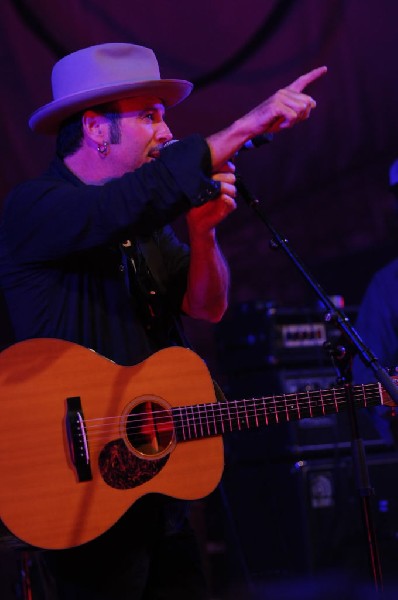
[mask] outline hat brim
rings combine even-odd
[[[164,79],[160,80],[120,84],[93,90],[86,90],[51,102],[36,110],[29,119],[29,126],[34,132],[48,134],[56,134],[62,121],[76,113],[92,106],[120,99],[145,95],[152,95],[158,97],[167,109],[184,100],[191,92],[194,86],[191,82],[183,80]]]

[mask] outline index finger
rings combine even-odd
[[[305,88],[311,83],[322,76],[327,72],[327,66],[323,66],[314,69],[307,73],[301,76],[291,83],[287,88],[288,89],[297,92],[301,92]]]

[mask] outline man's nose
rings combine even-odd
[[[165,122],[161,122],[160,124],[159,122],[156,132],[156,139],[161,142],[164,143],[169,141],[174,138],[169,128]]]

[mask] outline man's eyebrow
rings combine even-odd
[[[142,111],[149,111],[147,110],[158,111],[164,113],[165,111],[164,106],[161,104],[149,104],[140,109],[140,113]]]
[[[154,115],[156,119],[164,119],[166,111],[163,105],[156,105],[148,104],[148,105],[138,110],[136,114],[141,118],[145,116],[145,114],[146,114],[150,113]]]

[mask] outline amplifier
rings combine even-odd
[[[223,480],[224,490],[229,501],[229,511],[222,511],[221,516],[227,513],[233,520],[233,537],[226,527],[227,542],[226,551],[232,555],[236,551],[236,538],[247,563],[246,569],[259,580],[272,581],[279,577],[292,581],[298,576],[326,574],[331,577],[342,576],[346,579],[371,582],[366,534],[362,518],[360,494],[356,487],[351,456],[336,456],[323,459],[313,459],[276,465],[266,462],[261,466],[253,462],[239,463],[227,468]],[[394,452],[368,457],[367,462],[370,480],[374,492],[370,501],[382,567],[385,586],[398,585],[398,499],[395,481],[398,464],[398,454]],[[237,568],[234,562],[232,573],[236,575]],[[336,596],[327,594],[319,597],[331,598]],[[396,594],[387,598],[398,598]]]
[[[310,460],[297,463],[294,468],[301,511],[301,520],[306,538],[308,567],[310,571],[339,566],[355,570],[363,576],[369,572],[366,532],[362,518],[360,492],[356,489],[355,478],[351,456],[333,460]],[[370,504],[385,582],[398,583],[397,563],[398,559],[398,501],[395,478],[398,466],[398,453],[395,451],[366,458],[373,493],[370,500]]]
[[[273,302],[265,301],[243,303],[231,309],[227,316],[216,328],[216,341],[223,364],[227,372],[253,371],[266,368],[308,366],[330,366],[330,358],[324,347],[325,342],[337,343],[341,342],[341,333],[333,319],[329,320],[326,309],[323,311],[316,307],[290,308],[277,307]],[[344,311],[350,321],[355,319],[357,312],[356,307],[349,307]]]
[[[339,414],[272,425],[260,430],[225,435],[226,461],[223,483],[230,502],[236,530],[249,571],[265,581],[281,573],[291,576],[335,571],[368,574],[366,541],[361,520],[360,502],[352,471],[350,422],[346,412]],[[299,309],[280,308],[271,302],[253,302],[240,305],[229,311],[228,317],[216,326],[215,334],[220,366],[225,376],[224,390],[228,399],[325,389],[336,385],[337,373],[324,346],[325,342],[342,343],[341,333],[335,322],[327,320],[325,311],[311,307]],[[390,450],[375,427],[369,409],[357,410],[358,428],[367,453],[371,484],[376,489],[372,501],[386,580],[395,584],[398,578],[396,566],[398,558],[398,502],[395,482],[398,454]],[[356,307],[343,309],[350,321],[356,320]]]
[[[342,334],[336,324],[325,319],[325,311],[311,307],[298,309],[277,307],[271,302],[253,302],[239,305],[232,310],[226,320],[217,327],[216,337],[221,367],[224,373],[223,389],[228,399],[268,396],[275,394],[286,394],[333,388],[338,382],[338,374],[324,346],[325,342],[342,343]],[[241,458],[245,460],[248,455],[258,455],[258,446],[264,446],[264,439],[273,440],[268,455],[278,456],[295,455],[307,456],[333,454],[337,450],[350,453],[351,432],[348,414],[342,413],[277,425],[277,432],[272,425],[262,432],[247,437],[244,444],[237,441]],[[387,445],[377,430],[367,408],[357,411],[360,433],[369,449],[376,452],[383,451]],[[351,321],[356,318],[357,308],[349,308],[344,312]]]

